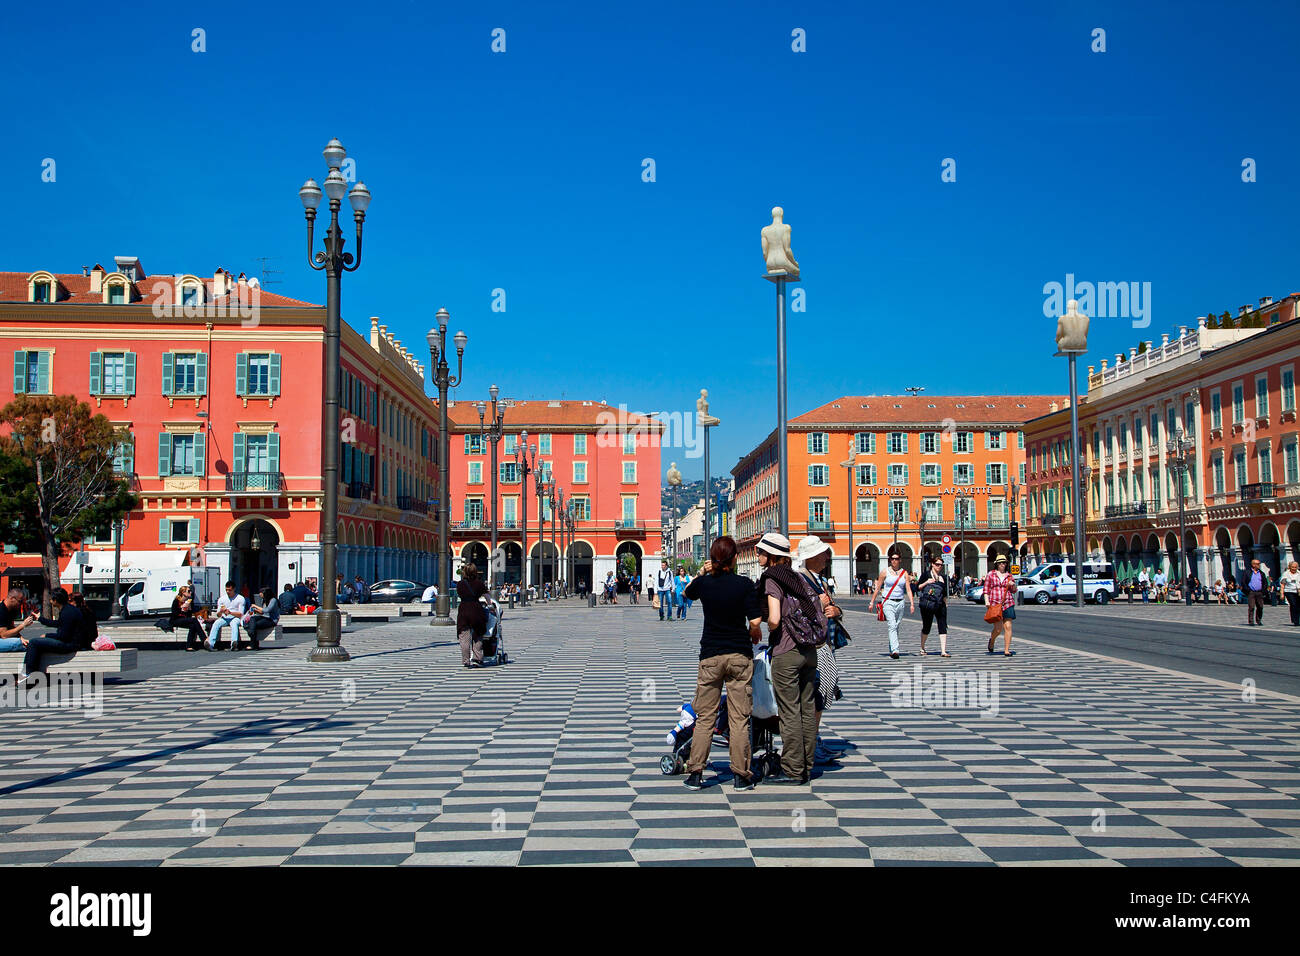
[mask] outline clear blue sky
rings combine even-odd
[[[453,5],[373,3],[354,5],[35,4],[7,9],[2,79],[12,114],[0,163],[8,190],[0,269],[71,271],[127,253],[155,272],[260,271],[255,256],[275,256],[283,293],[323,303],[323,278],[306,267],[299,184],[324,175],[320,149],[338,135],[373,193],[362,270],[344,279],[344,318],[363,329],[373,313],[415,349],[440,305],[471,335],[462,399],[478,399],[495,380],[510,397],[591,397],[646,410],[689,409],[704,384],[724,425],[714,433],[714,474],[724,473],[775,424],[774,295],[762,272],[758,235],[773,204],[784,205],[804,275],[808,311],[790,316],[791,415],[845,393],[890,394],[917,383],[932,392],[1064,392],[1064,360],[1052,360],[1054,321],[1043,317],[1043,283],[1066,279],[1152,282],[1152,325],[1139,332],[1124,318],[1093,321],[1091,361],[1205,314],[1300,290],[1295,41],[1300,20],[1295,3],[720,4],[495,3],[470,12]],[[957,183],[939,181],[943,158],[957,159]],[[1242,158],[1257,160],[1258,182],[1241,182]],[[491,53],[491,30],[506,29],[507,53]],[[190,51],[194,27],[206,29],[207,53]],[[1093,28],[1106,29],[1107,53],[1091,52]],[[57,182],[41,182],[43,158],[57,160]],[[807,53],[791,52],[792,29],[806,30]],[[506,313],[492,312],[492,289],[506,289]],[[641,181],[643,158],[655,159],[657,182]],[[680,460],[686,478],[702,476],[701,462]]]

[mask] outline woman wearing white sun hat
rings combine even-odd
[[[814,703],[818,733],[815,755],[815,764],[829,764],[840,756],[826,747],[820,737],[820,725],[825,709],[842,696],[838,684],[839,671],[833,654],[836,647],[836,634],[840,629],[843,612],[834,602],[829,581],[824,576],[833,558],[833,550],[816,535],[808,535],[801,539],[796,548],[793,566],[806,580],[819,597],[828,620],[828,641],[817,648],[817,679],[814,694]]]

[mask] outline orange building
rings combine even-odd
[[[241,587],[274,586],[318,574],[320,533],[325,308],[263,291],[254,280],[219,269],[212,276],[148,274],[136,257],[118,257],[111,272],[98,265],[79,274],[0,272],[0,400],[2,406],[16,394],[72,394],[112,420],[122,439],[115,464],[142,502],[125,526],[122,581],[140,580],[148,569],[199,561],[218,568]],[[342,483],[339,510],[339,570],[350,576],[432,578],[435,527],[426,505],[435,483],[436,406],[423,392],[423,367],[372,318],[368,338],[343,325],[341,356]],[[112,591],[115,541],[109,532],[86,545],[93,553],[86,589],[99,598]],[[63,582],[75,584],[80,577],[69,556]]]
[[[1054,399],[1050,396],[844,396],[789,421],[789,516],[791,541],[815,533],[835,548],[834,574],[841,582],[848,579],[848,539],[852,521],[855,575],[873,581],[881,569],[881,557],[896,540],[905,564],[919,570],[916,559],[923,549],[946,556],[958,573],[983,574],[990,554],[1009,551],[1017,490],[1024,485],[1023,422],[1046,413]],[[778,528],[776,431],[734,467],[736,529],[743,571],[753,574],[757,568],[754,546],[765,530]]]
[[[1080,399],[1079,415],[1085,495],[1087,555],[1113,561],[1120,580],[1135,576],[1141,568],[1164,570],[1175,580],[1181,575],[1180,526],[1188,570],[1204,583],[1241,577],[1252,558],[1259,557],[1275,577],[1290,559],[1300,560],[1300,457],[1295,378],[1300,361],[1300,293],[1276,301],[1264,296],[1257,308],[1243,307],[1235,321],[1208,323],[1204,317],[1157,342],[1149,341],[1088,368],[1087,394]],[[1025,424],[1028,464],[1028,519],[1025,536],[1031,563],[1073,555],[1074,520],[1069,467],[1070,432],[1069,409],[1063,408]],[[1180,439],[1188,463],[1184,478],[1169,442]]]
[[[514,461],[520,434],[527,431],[529,445],[537,445],[537,474],[551,478],[575,506],[575,530],[572,552],[575,586],[603,580],[629,554],[638,574],[645,575],[645,562],[655,556],[660,538],[661,441],[665,426],[654,418],[595,401],[524,400],[512,402],[505,410],[503,437],[498,445],[498,544],[505,552],[504,582],[520,581],[526,508],[530,583],[551,582],[557,556],[561,578],[571,552],[560,546],[549,501],[541,502],[546,525],[545,543],[540,543],[535,474],[523,487],[522,476]],[[491,447],[480,436],[480,421],[475,403],[460,401],[448,405],[451,454],[449,460],[452,514],[452,553],[487,570],[492,527]]]

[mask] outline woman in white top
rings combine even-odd
[[[874,610],[879,603],[888,624],[888,633],[891,659],[899,659],[898,627],[903,612],[902,607],[905,597],[909,606],[909,613],[914,611],[915,607],[909,573],[903,569],[901,555],[898,551],[891,549],[888,558],[888,566],[879,576],[876,583],[875,590],[869,610]]]
[[[1291,560],[1286,571],[1281,575],[1280,583],[1282,592],[1289,605],[1291,626],[1300,626],[1300,563]]]

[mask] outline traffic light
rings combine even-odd
[[[1018,548],[1019,544],[1019,529],[1018,522],[1013,520],[1010,524],[1010,531],[1011,541],[1013,548]]]

